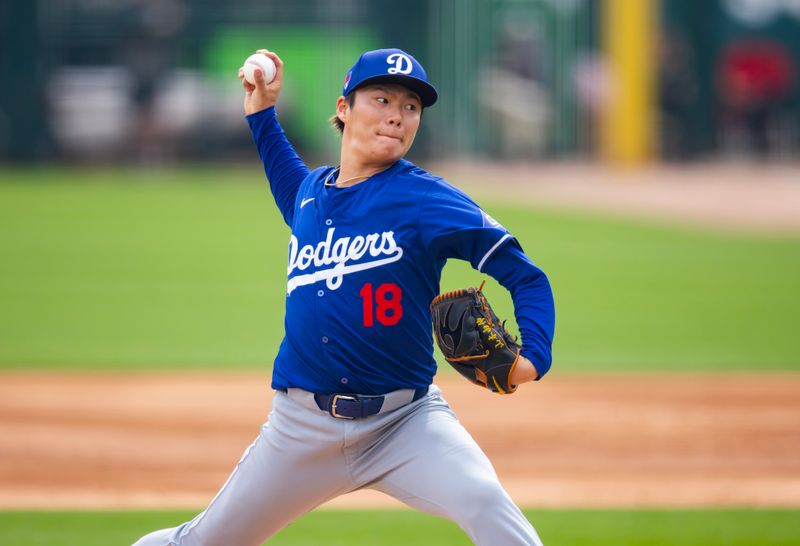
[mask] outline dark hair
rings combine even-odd
[[[341,134],[343,134],[345,125],[343,121],[339,119],[336,113],[330,118],[331,125]],[[354,104],[355,100],[356,91],[353,91],[344,97],[347,105],[352,108]]]

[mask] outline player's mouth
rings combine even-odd
[[[396,136],[379,133],[378,132],[378,136],[390,139],[396,140],[402,143],[402,139],[403,140],[401,136]]]

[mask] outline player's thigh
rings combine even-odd
[[[369,455],[377,462],[366,466],[374,472],[380,472],[376,481],[371,487],[385,492],[419,509],[449,517],[456,517],[455,510],[462,510],[465,505],[484,506],[486,502],[508,501],[507,497],[488,458],[446,403],[436,394],[400,422]]]

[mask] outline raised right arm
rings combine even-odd
[[[299,186],[309,173],[309,170],[292,147],[287,138],[277,119],[274,105],[266,109],[247,116],[247,120],[249,124],[275,201],[287,225],[291,226],[292,217],[294,210],[294,206]]]
[[[291,226],[294,205],[299,187],[310,171],[290,144],[276,117],[275,106],[282,84],[283,62],[276,54],[265,50],[258,50],[258,52],[270,57],[276,64],[276,74],[272,82],[267,83],[260,69],[255,71],[256,84],[251,84],[244,79],[244,73],[240,68],[239,75],[245,92],[244,111],[267,176],[274,199],[286,223]]]

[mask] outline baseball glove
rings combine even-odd
[[[482,291],[483,282],[479,288],[458,289],[438,295],[431,303],[433,326],[436,342],[449,364],[470,381],[500,394],[512,394],[518,386],[511,384],[510,379],[520,354],[520,346],[505,328],[505,320],[501,323],[491,308]]]

